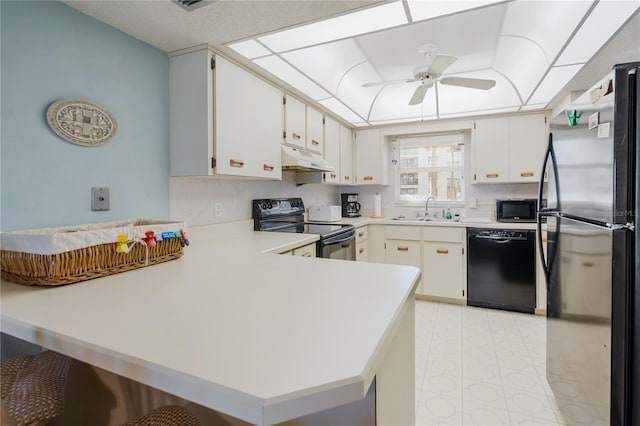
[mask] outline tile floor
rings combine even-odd
[[[567,424],[545,379],[545,321],[546,317],[495,310],[420,301],[416,301],[416,425],[539,425],[550,426]]]

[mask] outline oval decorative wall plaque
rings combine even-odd
[[[80,99],[61,99],[52,103],[48,108],[46,112],[46,118],[49,126],[58,136],[71,143],[84,146],[99,146],[107,143],[117,132],[118,128],[116,120],[110,112],[104,107],[91,101]]]

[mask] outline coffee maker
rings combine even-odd
[[[342,217],[360,217],[359,211],[361,207],[357,200],[359,195],[356,193],[341,193],[342,213]]]

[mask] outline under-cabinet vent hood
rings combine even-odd
[[[334,171],[334,166],[327,164],[325,160],[318,154],[292,147],[284,145],[282,147],[282,170],[315,171]]]

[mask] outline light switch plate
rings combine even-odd
[[[91,187],[92,195],[92,207],[91,207],[93,211],[105,211],[110,210],[110,193],[108,187]]]

